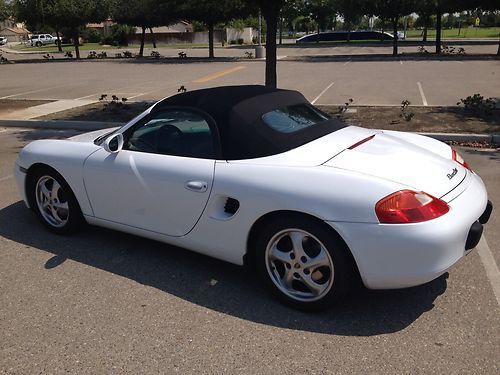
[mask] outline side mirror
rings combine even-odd
[[[112,153],[116,153],[122,150],[124,142],[123,136],[120,132],[109,137],[104,141],[103,146],[103,147],[107,152]]]

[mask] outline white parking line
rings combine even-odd
[[[327,90],[333,86],[335,82],[331,82],[315,99],[310,103],[315,104],[316,102]]]
[[[423,91],[422,86],[420,82],[417,82],[417,84],[422,100],[424,106],[428,106],[427,100]]]
[[[344,66],[350,63],[352,60],[349,60],[343,64]]]
[[[5,176],[1,178],[0,177],[0,182],[2,182],[12,178],[14,176],[12,175],[8,175],[6,176]]]
[[[1,97],[0,98],[1,99],[6,99],[24,95],[35,93],[52,89],[64,86],[65,85],[56,85],[58,86],[54,86],[41,89],[24,92],[16,94],[9,95]]]
[[[401,65],[403,65],[403,61],[401,60],[399,61]]]
[[[486,274],[489,280],[496,298],[498,304],[500,305],[500,272],[490,248],[489,247],[484,236],[482,236],[477,247],[480,258],[486,271]]]

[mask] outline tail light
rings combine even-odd
[[[402,224],[423,222],[437,218],[445,214],[449,211],[449,206],[443,201],[424,192],[417,192],[409,190],[403,190],[394,193],[380,200],[375,207],[376,214],[380,222],[386,224]]]
[[[472,170],[471,168],[466,161],[462,158],[460,154],[458,154],[453,148],[452,150],[452,159],[459,164],[466,168],[472,172]]]

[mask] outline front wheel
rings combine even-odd
[[[44,168],[35,172],[31,179],[28,188],[30,205],[33,209],[40,220],[49,230],[55,233],[62,234],[73,232],[81,227],[84,221],[79,205],[71,189],[64,179],[56,172],[49,168]]]
[[[332,231],[323,224],[307,218],[299,217],[295,218],[281,218],[267,225],[257,242],[256,256],[258,270],[264,282],[277,297],[285,303],[295,308],[308,311],[316,311],[329,307],[345,294],[353,283],[355,273],[345,245]]]

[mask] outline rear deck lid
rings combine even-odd
[[[353,148],[348,148],[325,163],[325,165],[342,169],[353,171],[403,184],[417,191],[423,191],[439,198],[451,191],[465,179],[467,173],[466,169],[451,159],[451,151],[449,159],[424,148],[393,135],[380,133]]]

